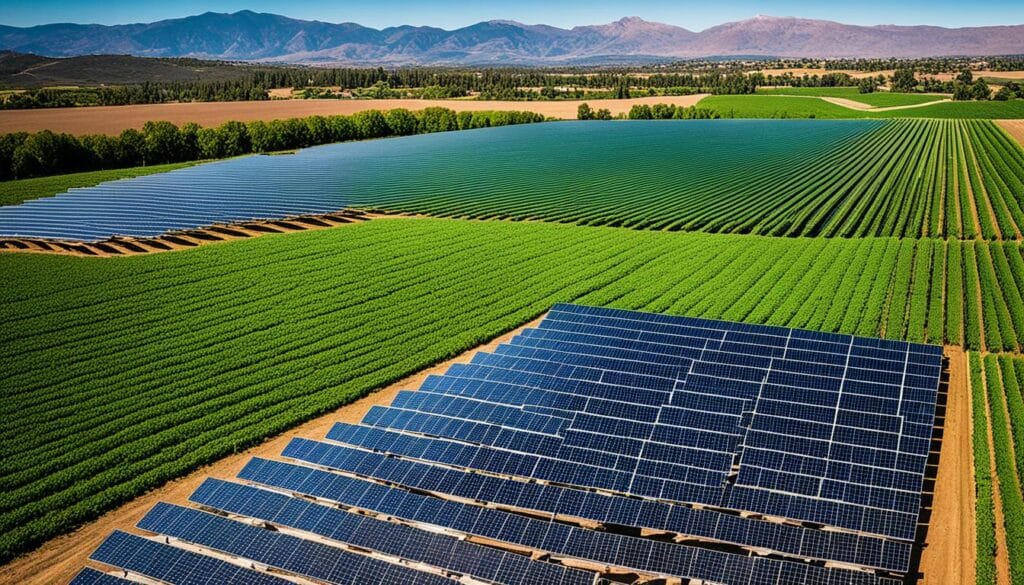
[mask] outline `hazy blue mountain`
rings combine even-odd
[[[92,54],[124,54],[153,57],[196,57],[213,59],[352,64],[535,64],[615,62],[669,58],[739,55],[764,55],[788,57],[911,57],[950,55],[987,55],[1024,53],[1024,25],[948,29],[929,26],[854,26],[829,21],[763,16],[721,25],[699,32],[631,17],[608,24],[567,29],[499,20],[483,22],[451,31],[430,27],[399,26],[379,30],[352,23],[330,23],[292,19],[277,15],[242,11],[231,14],[211,13],[145,24],[109,25],[52,24],[23,28],[0,26],[0,49],[51,56],[68,56]]]

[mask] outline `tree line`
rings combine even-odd
[[[687,107],[660,103],[655,105],[639,104],[632,106],[628,114],[617,116],[621,118],[636,120],[698,119],[717,119],[721,117],[716,110],[694,106]],[[614,118],[608,109],[603,108],[595,110],[586,103],[581,103],[577,110],[577,120],[610,120]]]
[[[294,149],[336,142],[540,122],[546,120],[542,115],[531,112],[496,111],[458,112],[445,108],[431,107],[415,112],[404,109],[362,111],[350,116],[316,116],[280,120],[243,122],[230,121],[215,127],[202,127],[191,122],[180,127],[165,121],[147,122],[141,130],[127,129],[117,136],[97,135],[75,136],[46,130],[34,133],[23,132],[0,135],[0,181],[77,172],[221,158]]]

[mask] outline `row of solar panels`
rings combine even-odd
[[[271,523],[286,537],[290,529],[327,539],[327,550],[282,545],[280,554],[262,529],[194,510],[160,505],[139,526],[208,550],[328,582],[339,582],[355,562],[329,561],[341,572],[312,574],[303,558],[329,558],[339,542],[443,570],[425,571],[423,579],[462,574],[495,583],[595,581],[595,574],[352,513],[358,510],[543,553],[643,574],[727,583],[875,583],[892,581],[871,569],[903,574],[909,567],[942,354],[925,346],[565,305],[558,305],[536,330],[527,330],[509,344],[426,381],[419,392],[400,392],[390,407],[373,407],[361,425],[336,424],[325,441],[293,440],[282,454],[293,462],[253,459],[238,476],[249,485],[209,479],[190,499],[200,506]],[[890,378],[852,382],[849,364],[857,356],[880,362],[865,371],[899,372],[899,386]],[[148,575],[145,555],[135,562],[105,544],[94,557],[97,561]],[[809,370],[793,380],[770,378],[774,363]],[[838,388],[823,381],[836,363],[834,348],[845,348]],[[636,537],[637,529],[668,533],[682,543]],[[181,547],[123,535],[137,546]],[[807,449],[824,435],[819,426],[828,427],[827,450]],[[372,558],[387,565],[366,571],[417,569]],[[604,524],[604,532],[582,527],[580,519]],[[791,522],[740,515],[745,511],[759,512]],[[832,531],[800,525],[801,520],[833,526]],[[501,577],[497,571],[510,563],[522,565]],[[465,559],[487,557],[479,566]],[[835,562],[866,569],[837,568]],[[770,550],[772,558],[750,553]]]

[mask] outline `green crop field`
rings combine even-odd
[[[816,97],[834,97],[847,99],[859,102],[872,107],[888,107],[923,104],[949,98],[951,96],[944,94],[916,94],[881,91],[870,93],[860,93],[857,87],[779,87],[775,88],[759,88],[756,93],[767,95],[807,96]]]
[[[890,121],[710,121],[578,122],[519,128],[504,133],[435,137],[428,147],[413,153],[404,151],[353,175],[354,206],[388,211],[486,219],[529,219],[647,229],[838,237],[883,236],[1019,239],[1024,221],[1024,150],[1002,130],[989,121],[894,120]],[[437,156],[454,162],[444,165],[432,164]],[[612,145],[633,146],[643,142],[644,148],[621,149]]]
[[[5,275],[0,322],[7,337],[0,372],[8,387],[0,473],[0,558],[5,559],[174,477],[354,399],[382,385],[466,349],[538,315],[554,302],[564,301],[935,342],[945,336],[979,349],[1018,348],[1024,329],[1017,288],[993,287],[1004,264],[1020,268],[1024,260],[1019,244],[933,240],[789,238],[669,233],[531,223],[383,219],[337,229],[266,237],[174,253],[106,260],[23,254],[0,255],[0,270]],[[984,310],[966,323],[945,321],[979,303]],[[942,260],[970,264],[970,271],[942,270]]]
[[[297,181],[303,196],[325,184],[339,185],[351,207],[416,217],[384,217],[332,229],[268,235],[169,253],[109,258],[0,253],[0,325],[4,338],[0,367],[5,411],[0,431],[0,564],[206,463],[214,462],[523,324],[559,301],[959,346],[968,350],[973,464],[977,583],[996,583],[999,559],[1009,560],[1013,585],[1024,583],[1024,160],[1024,149],[992,121],[972,118],[1024,117],[1024,102],[955,102],[885,113],[852,110],[815,98],[823,94],[846,98],[849,88],[808,89],[799,97],[780,95],[711,96],[700,102],[728,117],[865,119],[562,122],[342,144],[344,164],[332,161]],[[6,205],[112,179],[171,170],[167,165],[0,183],[0,204]],[[897,93],[865,96],[880,106]]]
[[[945,102],[921,107],[877,112],[851,109],[818,99],[781,95],[712,95],[701,100],[698,106],[715,110],[726,118],[798,118],[838,119],[883,118],[992,119],[1015,119],[1024,118],[1024,100]]]
[[[1024,583],[1024,498],[1021,493],[1024,482],[1024,402],[1020,391],[1024,383],[1024,359],[1014,359],[1007,356],[986,355],[982,361],[977,354],[971,354],[971,378],[974,407],[975,465],[979,490],[977,519],[978,583],[996,583],[994,558],[996,554],[995,523],[993,494],[998,492],[1012,583]],[[993,475],[989,459],[990,453],[995,463]]]

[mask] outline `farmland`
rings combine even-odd
[[[1024,322],[1014,288],[991,288],[999,266],[1024,263],[1020,244],[882,239],[794,239],[579,228],[551,224],[397,219],[373,221],[345,228],[263,238],[183,252],[105,261],[49,256],[3,255],[0,269],[7,277],[0,321],[12,334],[0,370],[12,389],[7,402],[14,416],[4,430],[0,509],[4,560],[170,479],[354,399],[379,386],[474,345],[534,317],[557,300],[935,342],[963,343],[974,349],[1018,348]]]
[[[442,107],[458,111],[527,111],[562,119],[575,119],[579,101],[550,101],[542,102],[463,100],[459,99],[441,100],[414,99],[314,100],[282,100],[247,102],[182,103],[122,106],[100,106],[87,108],[57,108],[22,111],[0,111],[0,134],[21,131],[33,132],[46,129],[78,135],[91,134],[115,135],[129,128],[141,128],[147,121],[165,120],[179,125],[192,122],[205,126],[216,126],[228,121],[270,120],[312,116],[347,115],[371,109],[386,110],[400,108],[419,110],[430,107]],[[671,103],[682,106],[691,106],[705,96],[701,95],[595,100],[588,102],[596,108],[608,108],[615,114],[627,112],[635,104]]]
[[[1024,501],[1021,487],[1024,482],[1024,405],[1021,390],[1024,379],[1024,360],[1007,356],[988,355],[983,358],[971,354],[971,373],[974,413],[975,466],[978,486],[977,513],[978,583],[995,583],[999,580],[996,559],[1005,553],[1003,564],[1008,567],[1009,577],[1013,583],[1024,582]]]
[[[784,236],[862,237],[881,236],[1019,239],[1024,217],[1017,194],[1024,186],[1024,150],[997,127],[988,121],[928,121],[900,120],[887,122],[777,123],[707,121],[622,128],[617,123],[553,141],[531,140],[532,156],[520,157],[492,156],[482,145],[459,157],[464,163],[436,170],[403,160],[405,166],[388,173],[395,181],[353,201],[356,206],[450,217],[531,219],[646,229],[744,233]],[[642,135],[652,149],[616,149],[614,167],[604,144],[614,136],[624,140]],[[585,179],[545,173],[546,167],[563,161],[578,169]],[[518,133],[562,134],[561,129],[518,129]],[[469,187],[486,179],[493,185],[485,194]],[[688,140],[675,139],[683,131]]]
[[[411,139],[343,143],[308,149],[288,157],[249,157],[149,177],[112,186],[122,197],[107,197],[105,188],[30,203],[23,208],[0,209],[0,233],[33,237],[36,224],[90,201],[89,209],[78,211],[74,233],[101,239],[115,234],[138,235],[132,227],[141,222],[150,230],[163,223],[130,212],[145,200],[175,227],[194,227],[178,203],[186,197],[229,202],[244,201],[282,207],[297,201],[290,177],[300,173],[319,186],[312,210],[327,211],[346,205],[372,210],[458,218],[532,220],[640,229],[789,236],[859,237],[882,236],[1001,240],[1020,240],[1024,214],[1017,194],[1024,186],[1024,150],[992,122],[967,120],[815,121],[698,120],[677,122],[571,122],[419,136]],[[56,237],[49,221],[37,237]],[[110,213],[130,218],[112,225]]]
[[[806,118],[829,119],[862,118],[926,118],[949,119],[1015,119],[1024,117],[1024,100],[969,102],[945,102],[914,108],[883,111],[855,110],[819,99],[787,95],[716,95],[705,98],[699,102],[701,107],[711,108],[721,113],[722,117],[733,118]]]

